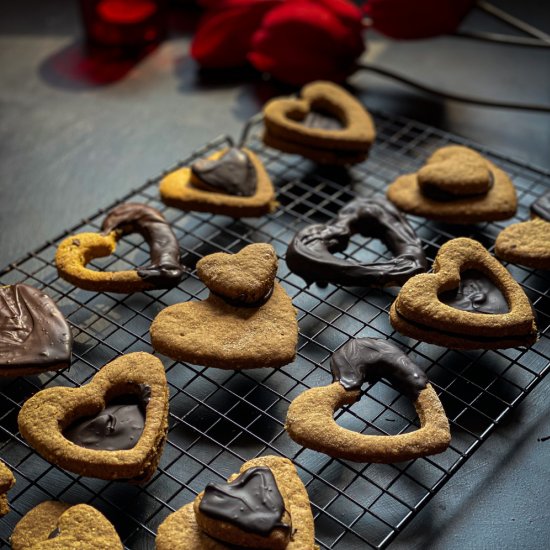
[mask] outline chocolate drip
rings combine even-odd
[[[0,288],[0,367],[11,368],[46,368],[70,363],[72,344],[72,336],[70,328],[65,319],[51,298],[37,289],[23,284],[18,284]]]
[[[308,127],[329,130],[340,130],[344,128],[344,125],[340,119],[328,112],[324,111],[312,110],[306,116],[302,122],[302,124]]]
[[[235,196],[251,196],[255,194],[257,186],[257,178],[256,171],[247,153],[235,147],[230,147],[222,156],[217,159],[200,159],[191,165],[192,174],[196,177],[193,180],[193,185],[208,191],[223,193]]]
[[[550,222],[550,191],[540,197],[532,204],[530,208],[532,214],[541,218],[546,221]]]
[[[389,379],[395,388],[411,398],[416,399],[421,391],[426,387],[428,380],[423,370],[408,358],[400,348],[385,340],[370,338],[352,339],[334,353],[331,359],[331,369],[334,381],[338,381],[346,390],[359,390],[364,382],[372,383],[382,378]]]
[[[375,285],[402,284],[414,275],[426,271],[427,263],[420,241],[406,220],[390,202],[381,197],[357,198],[341,209],[336,220],[328,224],[308,226],[299,232],[288,247],[286,259],[289,268],[309,283],[313,281],[338,283],[344,285],[367,286]],[[381,239],[394,254],[393,260],[374,263],[359,263],[335,257],[332,253],[344,251],[352,235],[357,233]]]
[[[119,396],[107,404],[104,409],[94,416],[78,420],[64,430],[63,434],[65,438],[79,446],[89,449],[114,451],[132,449],[137,444],[145,426],[145,411],[151,395],[150,386],[139,384],[140,395],[135,394]]]
[[[421,193],[428,198],[434,200],[442,202],[456,201],[481,197],[487,194],[494,184],[494,177],[492,172],[488,168],[489,178],[489,184],[487,190],[480,193],[460,194],[456,194],[445,191],[436,185],[423,183],[425,184],[421,188]]]
[[[285,510],[284,503],[271,470],[265,467],[256,467],[248,469],[231,482],[216,484],[208,484],[205,489],[204,494],[199,506],[200,512],[210,517],[230,523],[248,532],[266,536],[275,528],[281,528],[290,533],[291,525],[281,523],[281,519]]]
[[[486,314],[503,314],[509,312],[509,307],[505,297],[497,286],[486,276],[481,272],[473,269],[462,272],[459,287],[455,289],[441,293],[439,296],[440,301],[451,307],[465,311]]]
[[[148,266],[136,268],[138,275],[158,288],[170,288],[177,285],[185,274],[185,268],[181,265],[179,244],[169,224],[159,211],[147,205],[135,203],[125,203],[115,208],[109,212],[102,225],[102,231],[107,234],[115,230],[120,231],[124,234],[137,233],[141,234],[149,245],[151,262]]]

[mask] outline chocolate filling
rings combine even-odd
[[[291,525],[280,522],[286,507],[271,470],[266,467],[255,467],[247,470],[230,482],[215,484],[208,484],[205,489],[204,494],[199,506],[200,512],[212,518],[230,523],[248,532],[266,536],[275,528],[281,528],[287,532],[291,532]]]
[[[60,530],[57,526],[49,535],[47,540],[53,539],[59,536],[60,534]]]
[[[287,250],[286,261],[290,270],[302,277],[308,284],[314,281],[335,283],[345,285],[363,286],[396,284],[401,285],[414,275],[426,271],[427,265],[421,242],[403,216],[390,202],[381,197],[357,198],[341,209],[336,220],[328,224],[307,226],[294,237]],[[357,233],[381,239],[395,255],[392,260],[373,263],[359,263],[335,257],[333,253],[345,251],[352,235]]]
[[[540,197],[531,205],[530,209],[532,214],[539,217],[548,222],[550,222],[550,191]]]
[[[489,178],[489,185],[487,190],[480,193],[462,194],[456,194],[445,191],[436,185],[432,184],[425,184],[420,187],[421,193],[426,197],[435,201],[446,202],[464,200],[475,198],[480,198],[486,195],[493,186],[494,184],[494,177],[492,172],[488,168]]]
[[[360,338],[349,341],[331,356],[331,369],[334,381],[338,381],[346,390],[359,390],[364,382],[372,383],[382,378],[389,379],[394,387],[407,396],[416,399],[421,391],[426,387],[428,380],[423,370],[408,358],[406,354],[398,347],[386,340],[370,338]]]
[[[109,402],[102,411],[91,417],[78,419],[62,432],[64,437],[75,444],[88,449],[114,451],[132,449],[137,443],[145,427],[146,408],[150,398],[150,386],[139,384],[139,394],[133,394],[118,396]]]
[[[200,159],[191,165],[191,170],[194,177],[191,183],[196,187],[209,191],[223,193],[235,196],[251,196],[255,194],[257,186],[257,176],[256,171],[247,153],[235,147],[230,147],[219,159]]]
[[[225,301],[229,305],[235,307],[254,308],[258,308],[262,306],[269,301],[273,293],[274,287],[273,285],[268,291],[261,299],[254,302],[247,302],[237,298],[232,298],[219,293],[212,290],[210,290],[211,293]]]

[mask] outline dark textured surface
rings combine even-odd
[[[57,0],[46,2],[26,1],[3,5],[0,20],[0,266],[11,262],[153,176],[221,132],[237,136],[244,121],[278,90],[272,84],[246,74],[200,77],[187,55],[188,32],[192,27],[193,15],[177,18],[178,34],[133,66],[121,63],[107,75],[81,56],[74,2]],[[393,544],[391,548],[544,548],[550,536],[550,500],[547,488],[550,448],[548,420],[550,384],[547,379],[511,414]],[[507,48],[448,38],[440,39],[395,45],[373,39],[370,50],[376,62],[447,89],[503,99],[550,102],[550,77],[547,51]],[[520,159],[550,169],[550,116],[479,108],[438,101],[364,73],[351,79],[367,105],[407,116],[468,137]],[[548,9],[543,2],[497,2],[549,31]],[[22,468],[28,475],[42,475],[44,464],[30,458]],[[469,23],[478,28],[491,26],[484,16],[474,16]],[[360,501],[373,499],[359,484],[352,491]],[[549,276],[530,276],[531,285],[541,285]],[[77,484],[76,494],[89,499],[89,490]],[[67,477],[53,469],[47,475],[67,482]],[[314,485],[308,487],[313,498],[321,501]],[[531,200],[543,189],[533,186]],[[26,481],[19,476],[19,490],[23,490]],[[231,473],[225,465],[219,467],[220,473]],[[329,511],[339,514],[334,503]],[[384,181],[384,171],[375,176]],[[2,523],[2,538],[8,536]],[[130,511],[137,507],[129,499]],[[186,500],[175,498],[179,506]],[[500,355],[487,355],[500,361]]]

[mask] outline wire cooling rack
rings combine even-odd
[[[24,400],[40,389],[56,385],[75,386],[88,382],[101,366],[123,353],[151,350],[148,328],[153,318],[167,305],[206,298],[207,292],[193,271],[176,289],[125,295],[89,292],[76,288],[59,278],[53,263],[57,243],[68,234],[99,230],[106,208],[1,272],[1,284],[24,282],[43,289],[55,299],[73,327],[74,360],[70,370],[0,381],[0,455],[14,471],[18,482],[9,494],[13,512],[0,521],[0,540],[6,545],[16,522],[31,508],[46,499],[91,503],[111,519],[127,548],[135,549],[153,548],[156,529],[168,514],[194,499],[209,481],[220,481],[239,469],[242,462],[260,455],[277,454],[292,458],[307,488],[315,518],[317,543],[324,549],[348,550],[385,547],[466,461],[506,415],[533,389],[550,367],[550,281],[544,273],[511,265],[507,266],[529,296],[537,312],[541,338],[532,348],[472,352],[454,351],[405,338],[392,329],[387,314],[397,290],[309,286],[287,269],[284,259],[288,244],[297,230],[309,224],[327,221],[348,201],[359,195],[380,194],[397,175],[417,169],[434,149],[452,143],[472,144],[409,120],[376,115],[378,137],[368,161],[349,170],[321,168],[305,160],[264,147],[260,139],[261,121],[254,118],[244,131],[244,143],[260,155],[278,190],[280,208],[273,214],[255,219],[236,220],[211,214],[187,213],[163,206],[158,197],[158,177],[120,200],[145,202],[161,210],[172,223],[181,246],[185,262],[192,270],[199,258],[216,251],[235,252],[251,242],[271,242],[280,258],[278,277],[299,311],[300,334],[296,362],[283,368],[234,372],[173,362],[163,357],[170,389],[170,430],[159,468],[149,483],[141,487],[77,476],[49,464],[23,441],[17,430],[17,414]],[[353,337],[387,337],[399,343],[426,370],[443,403],[452,427],[452,444],[444,454],[391,465],[347,463],[301,447],[288,438],[283,427],[289,402],[306,389],[331,382],[329,362],[332,353]],[[496,235],[505,225],[528,218],[528,206],[550,186],[550,175],[477,147],[510,174],[517,188],[520,204],[516,218],[505,222],[463,227],[446,225],[409,217],[431,261],[443,243],[456,236],[471,236],[492,250]],[[338,424],[364,433],[393,434],[417,428],[413,405],[384,382],[378,382],[365,391],[361,401],[337,413]],[[123,238],[113,256],[93,264],[100,269],[128,269],[148,262],[148,249],[136,235]],[[372,262],[389,255],[380,241],[354,236],[343,256]],[[229,138],[221,136],[190,156],[183,165],[228,145]]]

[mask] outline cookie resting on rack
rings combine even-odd
[[[265,456],[245,462],[238,474],[232,475],[227,482],[210,484],[198,495],[193,503],[189,503],[167,517],[159,527],[156,542],[156,550],[227,550],[231,548],[241,548],[283,550],[314,550],[318,548],[314,543],[314,522],[307,492],[291,461],[283,457]]]
[[[161,311],[154,320],[150,329],[152,344],[155,350],[175,360],[210,367],[229,369],[241,369],[263,367],[280,367],[293,361],[295,357],[298,333],[296,313],[291,300],[281,285],[275,281],[277,258],[272,245],[260,243],[247,246],[235,254],[217,253],[205,257],[197,263],[197,274],[211,292],[205,300],[175,304]]]
[[[332,355],[331,368],[334,380],[332,384],[307,390],[294,399],[288,409],[285,428],[292,439],[302,445],[333,457],[360,462],[388,463],[402,461],[443,452],[450,443],[449,424],[439,398],[422,370],[405,355],[403,351],[388,341],[374,338],[352,339]],[[412,399],[420,421],[420,428],[414,431],[393,435],[366,435],[338,426],[333,417],[337,409],[357,402],[361,396],[361,386],[366,382],[373,383],[382,378],[387,379],[399,391]]]
[[[15,483],[15,479],[11,471],[6,464],[0,461],[0,517],[6,515],[9,511],[9,505],[8,501],[7,492],[12,488]]]

